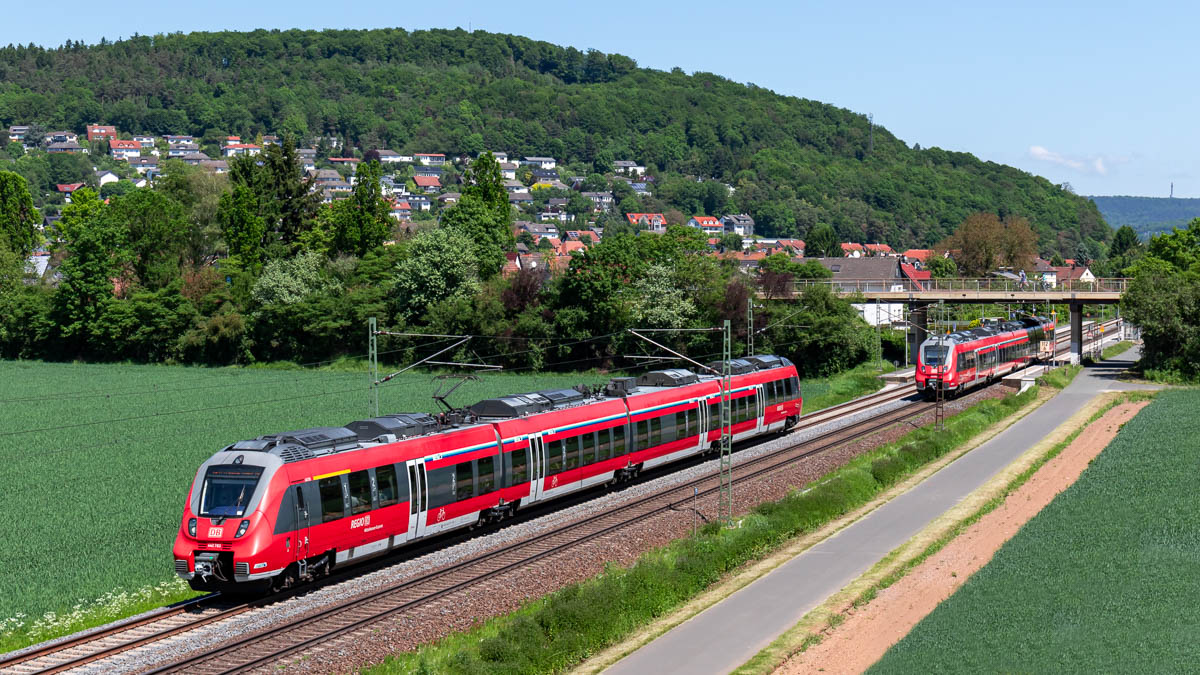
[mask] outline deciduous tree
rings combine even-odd
[[[28,256],[35,248],[38,240],[37,227],[40,216],[34,205],[26,179],[17,173],[6,171],[0,171],[0,249],[6,248],[22,257]]]

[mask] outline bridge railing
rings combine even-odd
[[[837,293],[849,294],[860,293],[866,294],[896,292],[914,293],[958,291],[1026,293],[1049,292],[1092,292],[1123,293],[1127,290],[1130,278],[1099,278],[1090,281],[1066,280],[1051,284],[1038,279],[1030,279],[1023,283],[1005,278],[934,278],[917,281],[906,279],[802,279],[794,281],[794,292],[799,293],[809,286],[829,286]]]

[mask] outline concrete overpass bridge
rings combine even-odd
[[[906,278],[868,279],[838,278],[796,281],[786,297],[798,299],[806,288],[814,286],[828,287],[833,293],[857,303],[908,304],[909,344],[911,357],[915,363],[917,347],[928,335],[928,308],[936,304],[1068,304],[1070,311],[1072,360],[1078,361],[1082,353],[1083,335],[1083,306],[1089,304],[1119,304],[1131,280],[1126,278],[1100,278],[1089,281],[1069,280],[1050,286],[1032,278],[1024,283],[1004,278],[965,279],[961,278],[914,280]]]

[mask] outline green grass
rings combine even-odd
[[[1037,379],[1037,383],[1042,386],[1046,386],[1058,389],[1064,389],[1069,385],[1082,369],[1082,365],[1066,365],[1051,370]]]
[[[397,654],[365,672],[376,674],[445,672],[466,673],[551,673],[565,670],[628,636],[633,631],[672,611],[745,562],[764,557],[795,536],[812,531],[862,505],[888,487],[955,448],[1036,398],[1037,387],[1022,394],[986,401],[947,419],[945,432],[923,428],[912,431],[894,443],[860,457],[780,501],[760,505],[731,530],[710,523],[695,537],[684,538],[644,555],[631,567],[610,566],[602,575],[535,600],[516,612],[489,620],[481,626],[411,652]]]
[[[1122,354],[1132,347],[1133,343],[1129,341],[1121,341],[1110,346],[1104,349],[1101,354],[1101,360],[1106,360],[1114,358]]]
[[[4,411],[0,432],[0,534],[0,652],[194,595],[172,572],[171,548],[189,485],[200,462],[232,441],[274,432],[319,425],[340,425],[368,416],[367,378],[363,369],[353,372],[339,365],[324,371],[276,369],[209,369],[167,366],[0,362],[0,405]],[[451,396],[450,403],[467,404],[491,395],[606,381],[608,376],[594,374],[484,375],[482,382],[468,382]],[[429,374],[406,374],[380,388],[381,412],[435,410]]]
[[[1091,464],[1081,477],[1007,542],[990,562],[887,653],[871,672],[1184,672],[1200,661],[1200,606],[1193,595],[1200,582],[1200,502],[1194,498],[1194,470],[1200,450],[1199,390],[1175,390],[1161,392]]]
[[[878,375],[894,370],[895,366],[883,361],[881,370],[879,363],[864,364],[850,370],[829,377],[808,379],[802,382],[803,412],[807,414],[845,402],[880,389],[884,383]]]

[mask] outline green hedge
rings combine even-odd
[[[454,634],[438,643],[393,656],[367,673],[552,673],[568,669],[672,611],[748,561],[763,557],[794,537],[811,531],[865,504],[888,487],[964,443],[994,423],[1010,415],[1038,396],[1036,387],[1022,394],[985,401],[946,420],[946,431],[919,428],[894,443],[857,458],[806,489],[795,491],[784,499],[758,506],[732,530],[710,523],[695,537],[684,538],[645,554],[629,569],[612,565],[601,575],[558,591],[464,633]]]

